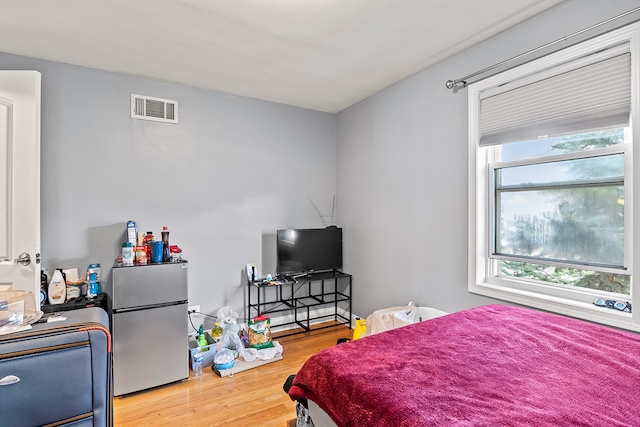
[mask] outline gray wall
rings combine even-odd
[[[169,226],[171,243],[179,245],[189,261],[189,303],[214,316],[221,306],[230,305],[242,315],[245,288],[241,272],[247,262],[255,262],[265,275],[275,269],[275,230],[289,227],[320,227],[322,223],[308,197],[313,199],[321,210],[329,212],[336,191],[335,146],[335,115],[157,81],[0,53],[0,69],[34,69],[42,72],[41,177],[41,233],[43,265],[49,269],[78,267],[83,275],[90,262],[101,262],[105,282],[110,282],[110,269],[125,238],[125,226],[128,219],[136,220],[141,231],[153,231],[158,238],[163,225]],[[179,101],[179,125],[130,119],[130,93],[171,99]],[[204,318],[193,318],[198,325]]]
[[[445,88],[445,81],[462,77],[640,6],[638,0],[571,0],[463,52],[383,91],[337,115],[337,161],[338,215],[345,230],[345,260],[348,271],[354,275],[354,312],[366,315],[376,309],[411,301],[451,312],[497,301],[467,293],[467,91],[463,88],[456,93]]]
[[[110,268],[124,238],[125,221],[135,219],[142,231],[151,230],[158,236],[163,224],[170,227],[172,243],[181,246],[190,264],[189,305],[201,305],[202,311],[213,315],[225,304],[242,314],[244,301],[242,270],[246,262],[255,262],[265,276],[275,268],[275,229],[290,227],[318,227],[323,226],[309,199],[310,195],[324,214],[330,214],[333,195],[337,193],[338,225],[344,227],[345,271],[354,274],[354,313],[364,316],[379,308],[411,301],[451,312],[495,301],[467,293],[467,112],[466,89],[455,93],[445,88],[444,81],[465,75],[567,35],[638,6],[638,0],[571,0],[387,89],[337,116],[162,82],[0,53],[0,69],[35,69],[42,73],[42,251],[44,267],[78,267],[83,273],[89,262],[101,262],[108,283]],[[130,92],[179,101],[180,123],[176,125],[133,120],[128,116]]]

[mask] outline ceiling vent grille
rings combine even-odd
[[[174,123],[178,123],[178,105],[177,101],[151,97],[134,94],[131,94],[131,118]]]

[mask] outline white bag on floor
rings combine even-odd
[[[266,361],[282,355],[283,349],[278,341],[273,341],[273,347],[260,349],[252,348],[244,348],[239,352],[244,361],[251,362],[257,360],[261,360]]]
[[[419,321],[419,308],[411,304],[404,306],[398,306],[377,310],[367,318],[366,326],[366,330],[363,336],[367,336],[415,323]]]

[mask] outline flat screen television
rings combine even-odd
[[[334,226],[320,229],[289,229],[277,230],[276,243],[277,259],[276,274],[294,274],[327,271],[338,270],[342,269],[343,254],[342,249],[342,229]]]

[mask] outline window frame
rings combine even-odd
[[[634,223],[640,225],[640,185],[634,185],[634,166],[640,169],[640,149],[635,149],[635,145],[640,143],[640,112],[638,94],[640,79],[640,23],[635,23],[475,83],[468,87],[468,117],[469,121],[468,150],[469,193],[468,206],[469,211],[468,224],[469,229],[468,244],[468,291],[473,293],[634,331],[640,331],[640,281],[631,280],[631,303],[636,308],[631,314],[596,306],[592,300],[603,296],[591,289],[560,287],[531,280],[498,276],[500,260],[491,256],[491,251],[494,228],[491,203],[493,202],[490,165],[500,162],[500,145],[480,146],[479,114],[480,108],[480,94],[485,91],[496,91],[503,84],[540,73],[547,73],[550,68],[558,66],[610,46],[628,43],[631,56],[631,112],[630,123],[632,140],[631,147],[625,147],[625,260],[631,274],[640,267],[640,238],[633,238]],[[616,151],[621,151],[621,147],[611,148]]]
[[[489,236],[494,236],[489,242],[490,246],[489,253],[490,258],[512,261],[527,262],[532,259],[535,264],[535,257],[528,258],[524,256],[503,254],[498,253],[496,246],[497,232],[496,225],[498,221],[496,217],[496,194],[499,190],[495,180],[495,170],[515,167],[558,163],[571,160],[593,159],[613,155],[623,155],[625,173],[621,178],[625,191],[625,198],[630,195],[628,189],[632,189],[628,172],[631,166],[630,157],[630,146],[626,144],[617,144],[609,147],[570,153],[565,153],[514,161],[489,163],[488,168],[488,181],[490,188],[489,195],[490,199],[488,204],[490,223]],[[625,260],[619,268],[600,265],[593,263],[589,265],[589,270],[619,274],[632,274],[631,267],[631,253],[632,249],[629,243],[631,239],[625,238],[624,247]],[[539,262],[560,267],[579,268],[580,263],[540,258]],[[613,184],[620,179],[606,178],[592,181]],[[625,214],[624,223],[625,231],[631,224],[630,217]],[[576,187],[585,186],[576,180],[571,184],[566,184],[566,187]],[[559,187],[559,183],[549,183],[548,188]],[[499,146],[493,149],[500,150]],[[599,185],[593,182],[592,186]]]

